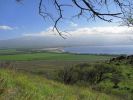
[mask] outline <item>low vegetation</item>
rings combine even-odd
[[[0,100],[120,100],[114,96],[110,96],[103,93],[96,92],[88,88],[84,87],[78,87],[74,85],[73,86],[61,84],[61,83],[56,82],[48,80],[43,77],[33,75],[24,73],[17,73],[17,72],[5,69],[1,69],[0,72]]]

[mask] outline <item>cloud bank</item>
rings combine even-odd
[[[73,37],[85,37],[91,35],[95,35],[93,36],[98,35],[111,35],[109,36],[113,35],[114,36],[119,35],[119,36],[123,35],[127,36],[129,35],[133,36],[133,29],[132,27],[120,26],[110,26],[108,27],[90,27],[76,28],[75,30],[71,31],[69,31],[66,33],[64,33],[62,34],[68,35],[67,33],[69,33],[69,35],[71,35]],[[32,33],[24,34],[24,36],[53,36],[58,35],[58,33],[54,31],[52,31],[52,27],[49,27],[49,28],[44,31],[43,31],[36,33]]]
[[[25,35],[23,36],[29,36],[33,37],[32,36],[36,37],[37,36],[44,37],[44,39],[49,39],[49,41],[60,40],[60,42],[64,41],[69,44],[73,43],[77,44],[86,45],[95,45],[93,46],[98,45],[133,45],[133,29],[132,27],[120,26],[110,26],[106,27],[85,27],[77,28],[72,31],[70,31],[67,33],[62,33],[65,34],[64,37],[65,35],[67,39],[64,40],[62,39],[61,38],[57,32],[53,32],[51,29],[53,28],[51,27],[50,26],[47,30],[36,33],[23,34]]]

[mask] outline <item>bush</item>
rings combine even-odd
[[[65,83],[66,84],[72,84],[82,81],[86,82],[92,85],[96,84],[94,85],[98,84],[103,81],[107,80],[111,80],[115,85],[115,86],[119,84],[118,83],[121,81],[122,74],[121,76],[120,69],[115,66],[112,66],[108,64],[100,64],[96,63],[98,64],[79,64],[75,66],[71,67],[64,68],[63,70],[59,72],[58,76],[60,80],[61,81]]]
[[[122,72],[114,72],[112,75],[112,76],[111,80],[114,84],[113,88],[119,88],[118,84],[122,81],[124,77],[123,76],[121,73]]]

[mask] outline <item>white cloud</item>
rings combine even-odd
[[[108,27],[90,27],[92,28],[89,27],[79,28],[75,30],[70,32],[71,34],[75,36],[88,35],[92,34],[93,35],[129,35],[127,34],[133,35],[132,32],[133,34],[133,28],[132,27],[120,26],[112,26]]]
[[[0,28],[0,30],[13,30],[13,28],[9,26],[3,25],[1,25]]]
[[[92,36],[99,36],[97,35],[103,36],[107,36],[108,34],[108,37],[116,36],[118,37],[122,35],[127,36],[133,36],[133,29],[132,27],[120,26],[110,26],[106,27],[90,27],[76,28],[75,30],[67,32],[62,34],[69,35],[67,33],[72,34],[69,36],[72,37],[80,37],[78,38],[83,37],[87,37],[91,35]],[[50,36],[54,36],[58,35],[56,36],[60,35],[55,31],[57,30],[53,31],[53,27],[50,27],[48,28],[44,31],[43,31],[36,33],[27,33],[23,35],[26,36],[47,36],[45,37]]]

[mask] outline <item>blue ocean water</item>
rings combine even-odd
[[[133,45],[116,45],[114,46],[80,46],[68,47],[64,48],[64,51],[74,53],[90,54],[133,54]]]

